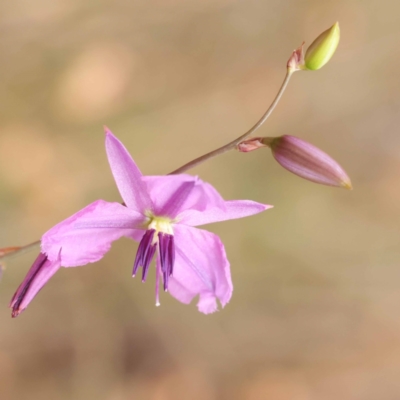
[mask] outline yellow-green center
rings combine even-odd
[[[172,226],[175,221],[170,218],[162,216],[157,216],[152,213],[152,212],[149,211],[145,213],[147,219],[144,225],[146,229],[153,229],[156,231],[154,236],[157,237],[157,234],[160,232],[168,234],[173,235],[173,231]]]

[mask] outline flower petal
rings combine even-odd
[[[156,176],[146,176],[142,178],[146,183],[154,205],[154,212],[159,215],[167,216],[174,218],[180,213],[186,210],[193,209],[199,211],[203,211],[215,207],[224,207],[224,200],[214,188],[209,184],[204,182],[196,176],[183,174],[178,175]]]
[[[177,225],[174,229],[176,249],[176,256],[173,275],[169,278],[169,291],[173,297],[184,303],[188,304],[197,295],[199,295],[198,310],[206,314],[211,313],[217,310],[217,298],[223,307],[229,302],[233,288],[230,273],[230,266],[226,256],[224,247],[218,236],[210,232],[194,228]]]
[[[106,136],[106,150],[110,166],[116,183],[120,193],[126,205],[133,210],[143,213],[147,210],[152,209],[152,203],[145,184],[142,179],[142,174],[127,150],[123,144],[116,138],[108,128],[105,128]]]
[[[69,218],[56,225],[43,235],[42,240],[42,250],[48,257],[50,261],[54,261],[59,260],[62,266],[69,267],[82,265],[100,260],[110,248],[112,242],[123,236],[132,237],[144,221],[144,216],[118,203],[109,203],[102,200],[97,200]]]
[[[234,200],[232,201],[225,201],[225,208],[214,207],[201,212],[194,210],[188,210],[178,215],[179,224],[194,226],[202,225],[215,222],[241,218],[257,214],[273,206],[263,204],[248,200]]]
[[[43,253],[40,253],[21,284],[18,288],[11,301],[10,306],[12,309],[12,316],[17,317],[29,304],[36,295],[61,266],[58,260],[54,261],[49,261]]]

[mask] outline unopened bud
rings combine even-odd
[[[304,45],[304,41],[301,46],[294,50],[292,54],[287,63],[287,67],[291,72],[298,71],[304,69],[304,53],[303,49]]]
[[[316,183],[332,186],[341,187],[348,189],[352,189],[352,184],[347,174],[339,164],[323,151],[312,145],[296,137],[288,135],[275,138],[262,138],[261,142],[271,148],[274,157],[281,166],[293,173],[303,178]]]
[[[332,27],[320,34],[308,48],[305,55],[304,59],[305,63],[305,68],[311,70],[317,70],[324,66],[332,57],[335,52],[339,42],[340,36],[340,31],[338,21]]]

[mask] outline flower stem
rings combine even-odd
[[[0,249],[0,260],[5,260],[3,259],[14,257],[14,256],[22,254],[36,247],[40,244],[40,240],[31,243],[20,247],[10,248]]]
[[[261,127],[271,114],[281,98],[287,86],[292,74],[296,70],[288,68],[283,82],[274,100],[258,122],[246,132],[238,138],[223,146],[193,160],[168,174],[170,175],[182,173],[210,159],[235,148],[242,141],[248,137]],[[27,245],[3,251],[0,248],[0,261],[23,253],[30,250],[40,244],[40,239]]]
[[[245,139],[259,129],[269,117],[275,108],[282,96],[287,86],[292,74],[295,70],[288,68],[283,82],[275,98],[267,110],[258,122],[245,133],[236,139],[229,143],[217,149],[203,155],[191,161],[179,168],[169,173],[169,175],[178,174],[182,173],[212,158],[222,154],[226,152],[235,148],[241,141]]]

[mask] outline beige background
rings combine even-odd
[[[277,110],[259,134],[268,135],[294,134],[308,140],[333,156],[350,173],[355,189],[351,192],[312,184],[284,171],[265,150],[247,154],[230,153],[191,171],[214,185],[226,199],[248,198],[275,205],[274,209],[256,217],[208,226],[223,239],[231,262],[235,290],[230,304],[222,311],[207,317],[163,294],[160,308],[154,307],[154,277],[144,285],[129,277],[137,245],[126,239],[119,241],[102,261],[90,266],[59,271],[21,317],[12,321],[7,303],[36,256],[36,250],[8,262],[0,286],[0,400],[72,399],[77,400],[226,400],[398,400],[400,396],[400,161],[399,104],[400,6],[397,0],[352,0],[305,1],[253,0],[124,0],[104,1],[52,0],[2,0],[0,8],[0,247],[29,243],[58,222],[98,198],[120,202],[105,156],[102,125],[107,124],[124,143],[145,174],[163,174],[243,133],[261,116],[282,82],[289,53],[304,40],[309,42],[338,19],[343,36],[336,55],[322,71],[296,73]]]

